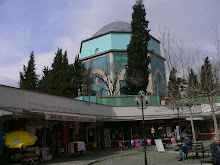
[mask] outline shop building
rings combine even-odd
[[[1,126],[8,132],[18,130],[25,130],[36,135],[39,138],[35,145],[41,148],[48,147],[50,155],[71,154],[75,151],[73,144],[82,142],[86,143],[82,150],[88,150],[101,149],[111,147],[118,147],[117,140],[125,141],[135,139],[140,139],[143,137],[142,116],[141,110],[134,105],[123,105],[128,104],[125,97],[120,98],[125,101],[118,101],[121,99],[119,98],[110,97],[111,101],[107,101],[106,98],[91,98],[89,103],[84,97],[84,101],[76,99],[72,99],[35,92],[20,89],[6,86],[0,85],[0,107],[3,113],[1,115]],[[185,130],[190,134],[190,122],[186,119],[190,117],[186,107],[180,112],[171,108],[167,105],[160,105],[159,97],[152,96],[152,100],[144,111],[145,126],[146,138],[160,138],[161,134],[165,132],[169,138],[176,128],[176,126],[180,123],[181,128]],[[193,114],[195,127],[198,129],[198,140],[210,140],[213,136],[213,124],[209,108],[204,105],[199,105],[193,108]],[[134,96],[130,96],[126,99],[134,100]],[[218,102],[220,98],[216,99],[216,104],[220,104]],[[102,99],[102,104],[95,103],[96,100],[98,103]],[[219,121],[219,112],[216,112]],[[104,105],[103,102],[108,103],[108,105]],[[94,99],[94,103],[90,102]]]

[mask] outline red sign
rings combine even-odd
[[[87,122],[96,122],[96,119],[94,118],[85,117],[73,116],[70,115],[66,116],[68,115],[54,114],[46,114],[45,116],[45,120],[53,120],[68,121],[72,121]]]

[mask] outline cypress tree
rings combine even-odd
[[[50,82],[51,86],[51,92],[52,92],[51,94],[59,95],[62,96],[62,76],[63,78],[62,71],[62,60],[63,58],[62,49],[59,49],[58,47],[57,53],[56,51],[55,56],[53,62],[51,66],[52,66],[51,73],[51,78]]]
[[[201,80],[201,89],[200,94],[204,96],[208,97],[209,104],[210,106],[213,119],[214,123],[215,132],[216,136],[218,136],[219,138],[220,135],[218,127],[218,124],[215,112],[215,109],[213,103],[213,96],[219,96],[220,90],[219,92],[218,85],[219,84],[215,84],[212,72],[212,65],[208,57],[206,57],[204,61],[204,63],[201,67],[201,76],[200,74]]]
[[[196,97],[197,92],[195,91],[199,88],[199,84],[197,76],[193,69],[191,68],[189,72],[188,81],[187,94],[189,98]]]
[[[67,56],[67,52],[65,51],[63,55],[62,49],[59,49],[58,47],[57,53],[56,51],[55,56],[50,70],[48,67],[45,67],[43,71],[43,75],[41,80],[39,84],[39,91],[51,94],[68,97],[73,98],[77,96],[76,87],[76,85],[71,83],[71,81],[74,76],[74,69],[73,65],[69,65]]]
[[[71,80],[73,76],[74,70],[73,66],[68,64],[67,52],[65,51],[63,55],[62,51],[63,50],[58,48],[58,50],[55,56],[53,64],[52,63],[51,77],[50,82],[51,80],[51,92],[56,95],[68,97],[76,97],[76,93],[73,89],[73,84],[71,84]]]
[[[127,47],[128,60],[126,76],[125,78],[126,84],[123,91],[126,94],[136,94],[141,90],[147,91],[146,90],[148,85],[149,79],[148,81],[150,71],[148,67],[150,63],[150,57],[147,56],[148,50],[148,43],[150,39],[150,38],[148,27],[148,23],[150,22],[145,19],[146,14],[144,6],[141,0],[138,0],[134,6],[133,7],[132,19],[131,26],[131,39],[129,44]]]
[[[43,71],[43,75],[39,83],[39,91],[51,94],[68,97],[72,98],[77,97],[78,93],[79,88],[81,92],[83,87],[83,82],[84,78],[86,80],[85,72],[86,70],[84,64],[82,64],[81,60],[80,62],[79,55],[76,56],[74,64],[69,64],[67,56],[67,52],[65,51],[63,55],[62,50],[58,48],[57,53],[56,51],[55,56],[50,70],[48,67],[44,67]],[[94,92],[90,92],[91,95]]]
[[[34,56],[34,52],[32,51],[30,55],[30,60],[28,62],[28,66],[23,65],[23,72],[20,72],[20,80],[19,84],[21,89],[26,89],[34,91],[37,91],[38,85],[38,75],[36,74],[35,61]]]
[[[84,79],[83,75],[86,69],[85,68],[84,64],[82,64],[81,60],[79,58],[79,54],[75,57],[74,68],[74,80],[77,85],[78,85],[78,90],[79,88],[81,92],[82,91],[83,83],[83,79]]]
[[[201,67],[201,73],[200,78],[201,76],[201,90],[205,92],[209,92],[213,90],[214,88],[214,81],[212,71],[212,65],[208,57],[206,57],[204,61],[204,63]]]
[[[39,91],[42,92],[49,93],[49,94],[53,93],[51,91],[51,71],[48,67],[44,67],[43,72],[42,70],[43,74],[42,77],[39,81]]]
[[[180,91],[179,87],[180,89],[179,82],[180,80],[178,79],[176,75],[177,71],[175,68],[172,68],[172,71],[171,69],[169,78],[168,87],[168,96],[172,99],[170,100],[175,100],[180,98]]]
[[[194,88],[198,87],[198,79],[196,74],[192,68],[191,67],[189,74],[188,81],[188,85]]]

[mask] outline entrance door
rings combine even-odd
[[[124,140],[131,140],[132,139],[131,136],[131,128],[125,128],[123,129],[124,135]]]

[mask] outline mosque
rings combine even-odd
[[[82,41],[80,48],[81,60],[88,69],[90,66],[95,76],[95,82],[94,80],[93,90],[99,95],[105,96],[108,95],[124,95],[119,89],[125,84],[124,79],[126,71],[127,59],[127,46],[131,39],[131,26],[129,23],[122,21],[116,21],[108,24],[95,33],[92,37]],[[160,97],[165,96],[166,90],[166,85],[165,68],[164,64],[165,58],[162,57],[160,51],[160,41],[151,35],[148,45],[148,54],[151,58],[151,63],[149,67],[151,71],[149,78],[149,82],[148,86],[146,90],[149,95],[156,95]]]
[[[77,98],[73,99],[42,93],[31,91],[5,86],[0,84],[0,153],[4,152],[1,147],[5,145],[3,140],[1,140],[5,133],[20,130],[24,130],[34,135],[39,139],[35,144],[36,147],[28,146],[29,150],[23,151],[22,155],[29,151],[44,150],[47,154],[47,160],[52,159],[58,155],[69,155],[87,150],[91,150],[109,148],[118,148],[118,141],[132,142],[131,140],[141,139],[145,134],[148,139],[156,139],[160,138],[162,133],[166,133],[167,137],[171,138],[173,134],[172,132],[176,132],[176,137],[179,138],[179,125],[183,133],[186,132],[192,137],[192,131],[190,127],[188,107],[183,107],[181,114],[178,109],[173,109],[161,102],[165,96],[166,85],[165,68],[164,64],[165,58],[162,57],[160,51],[160,42],[151,35],[148,45],[148,54],[151,58],[149,83],[147,89],[149,100],[147,107],[141,110],[136,106],[135,95],[131,96],[125,96],[120,90],[121,86],[124,85],[124,77],[126,76],[127,54],[126,50],[131,38],[131,25],[125,22],[119,21],[109,24],[103,27],[90,38],[82,41],[80,51],[81,55],[81,59],[87,68],[91,68],[95,78],[93,88],[100,96],[86,96],[89,100]],[[193,118],[197,120],[195,123],[196,135],[197,140],[211,140],[215,136],[214,125],[210,114],[211,110],[208,104],[202,104],[192,107],[193,114]],[[20,158],[19,162],[26,161],[30,162],[36,160],[37,154]],[[11,155],[21,154],[21,150],[16,151],[8,149]],[[12,156],[10,162],[17,161],[14,156]],[[0,157],[0,161],[3,160],[3,153]],[[219,104],[219,96],[218,99],[214,99]],[[142,123],[143,117],[146,122]],[[108,95],[118,95],[109,97]],[[217,111],[216,115],[220,115]],[[78,147],[79,145],[84,147]]]

